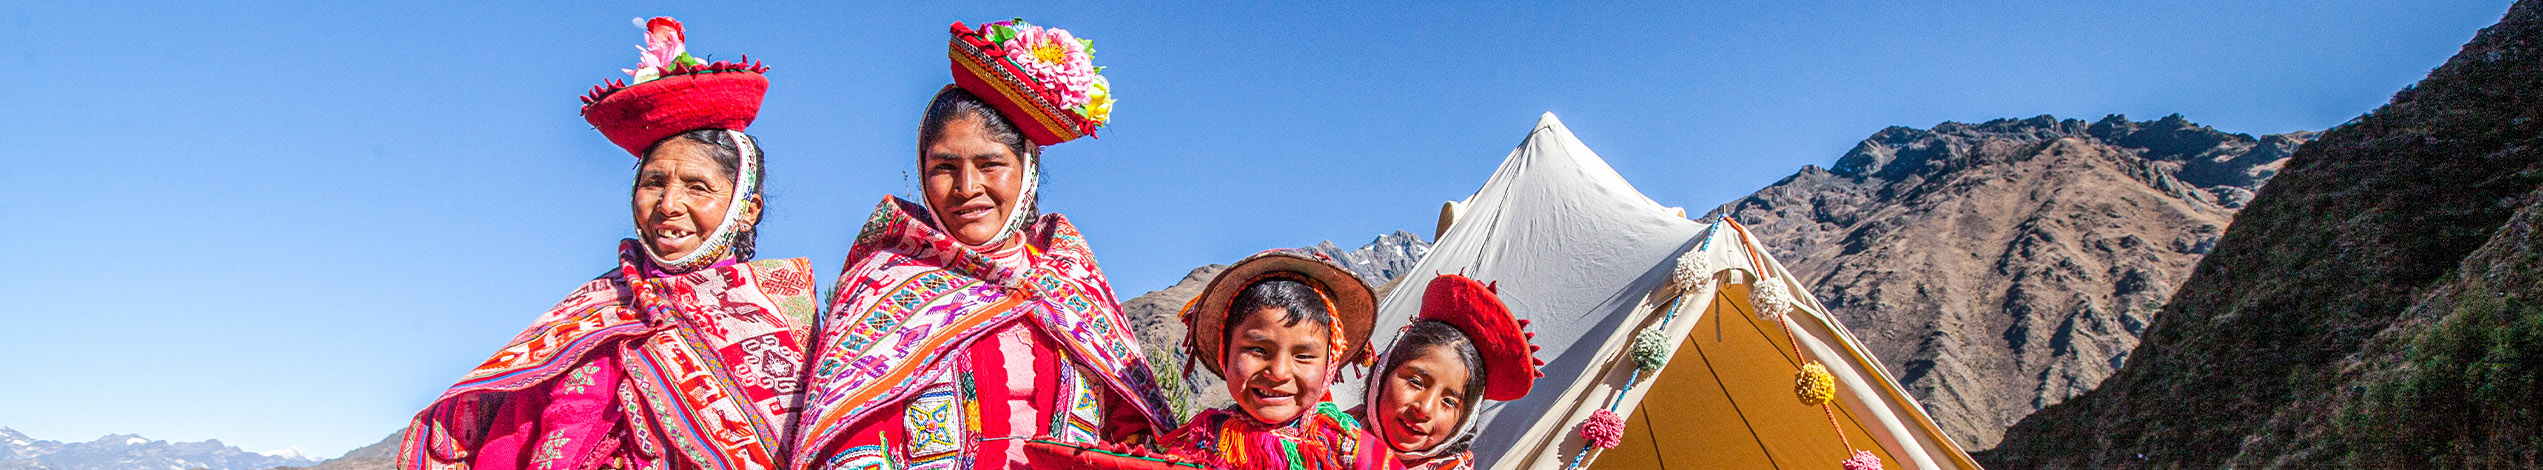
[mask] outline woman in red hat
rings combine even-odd
[[[806,259],[752,260],[755,226],[760,216],[761,153],[754,139],[741,132],[754,120],[768,83],[756,63],[706,62],[685,53],[683,26],[668,17],[646,20],[647,44],[631,83],[610,82],[587,95],[583,115],[595,128],[639,161],[631,192],[631,207],[639,238],[620,242],[617,268],[581,286],[416,416],[404,436],[399,469],[678,469],[759,470],[779,468],[800,391],[803,348],[816,307]]]
[[[1064,31],[1013,20],[970,27],[955,22],[950,52],[955,83],[938,92],[920,123],[915,163],[924,184],[918,201],[884,198],[852,246],[817,340],[793,465],[794,470],[843,469],[1024,468],[1028,441],[1081,445],[1139,442],[1174,423],[1141,348],[1086,242],[1065,217],[1036,210],[1042,148],[1092,135],[1109,118],[1109,86],[1090,63],[1091,44]]]
[[[1400,332],[1382,359],[1366,391],[1365,405],[1352,411],[1408,470],[1471,469],[1474,463],[1470,445],[1480,429],[1473,415],[1482,400],[1511,401],[1527,395],[1543,363],[1532,356],[1537,347],[1531,344],[1523,321],[1517,320],[1498,298],[1495,287],[1453,274],[1439,276],[1427,285],[1416,320]]]

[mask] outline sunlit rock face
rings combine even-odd
[[[2044,116],[1969,124],[1947,122],[1928,129],[1894,127],[1874,133],[1828,168],[1806,167],[1794,175],[1713,211],[1748,225],[1875,354],[1953,438],[1972,450],[1994,447],[2005,428],[2035,411],[2091,390],[2127,361],[2153,317],[2251,198],[2313,133],[2255,136],[2222,132],[2175,115],[2151,121],[2131,121],[2115,114],[2093,122]]]

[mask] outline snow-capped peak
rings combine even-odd
[[[152,440],[140,437],[130,437],[123,442],[127,445],[137,445],[150,443]]]
[[[254,452],[257,454],[280,458],[306,460],[311,460],[308,456],[295,446],[282,449],[261,451]]]

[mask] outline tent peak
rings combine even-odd
[[[1551,128],[1562,128],[1564,127],[1553,112],[1549,111],[1543,113],[1535,127],[1540,129]]]

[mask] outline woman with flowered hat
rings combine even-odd
[[[1086,445],[1142,441],[1173,422],[1140,347],[1083,237],[1065,217],[1037,211],[1042,148],[1093,134],[1109,118],[1109,86],[1090,63],[1090,44],[1065,31],[1014,20],[971,27],[955,22],[950,47],[954,83],[937,93],[920,121],[915,160],[923,185],[919,201],[884,197],[850,250],[816,343],[793,467],[797,470],[833,469],[1024,468],[1028,441]]]
[[[1474,462],[1471,444],[1481,430],[1474,415],[1484,400],[1509,401],[1527,396],[1544,362],[1534,357],[1533,334],[1524,331],[1527,322],[1516,319],[1498,296],[1496,286],[1448,273],[1429,282],[1415,320],[1398,333],[1370,377],[1362,406],[1351,411],[1405,468],[1417,470],[1472,469]]]
[[[619,243],[617,266],[574,291],[416,416],[404,436],[399,469],[679,469],[758,470],[780,468],[800,392],[802,352],[816,308],[806,259],[754,260],[754,235],[761,213],[762,152],[744,130],[755,118],[767,85],[764,67],[748,62],[707,62],[685,53],[683,26],[669,17],[642,21],[647,41],[631,81],[600,85],[584,98],[583,117],[638,164],[629,197],[639,237]]]

